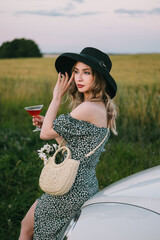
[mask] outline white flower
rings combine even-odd
[[[46,163],[47,162],[49,157],[53,155],[54,153],[58,148],[57,144],[55,144],[49,145],[48,143],[46,144],[39,150],[36,151],[38,151],[38,155],[44,162],[45,165]]]
[[[48,159],[46,157],[44,160],[44,165],[47,163]]]
[[[42,159],[46,158],[46,154],[42,152],[41,152],[38,154],[41,159],[44,160]]]
[[[50,151],[50,146],[47,142],[47,144],[43,146],[42,150],[47,152],[48,154]]]
[[[58,150],[58,145],[56,144],[52,144],[52,145],[56,152],[57,148]]]

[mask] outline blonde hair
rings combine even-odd
[[[106,92],[106,81],[104,77],[99,73],[91,68],[92,73],[94,77],[94,80],[90,95],[87,101],[95,102],[99,102],[103,101],[105,105],[107,114],[107,127],[111,129],[112,132],[116,135],[118,134],[116,128],[116,120],[115,122],[117,115],[117,108],[113,101],[110,97]],[[70,87],[69,91],[71,98],[71,103],[70,105],[73,109],[83,102],[84,102],[84,94],[79,92],[75,83],[75,81],[73,81]],[[73,72],[75,66],[75,64],[72,69]]]

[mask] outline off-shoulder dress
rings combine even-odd
[[[84,202],[94,195],[98,190],[98,181],[97,181],[95,169],[98,162],[101,154],[104,150],[104,145],[108,140],[109,134],[104,143],[90,156],[81,160],[75,182],[69,192],[62,196],[55,196],[44,193],[38,200],[34,215],[34,240],[59,240],[62,233],[63,228],[68,221],[75,212],[80,209]],[[69,114],[62,114],[54,120],[53,129],[66,140],[67,144],[71,150],[72,158],[78,160],[84,157],[84,155],[88,153],[96,147],[104,138],[109,128],[99,127],[86,121],[80,120],[74,118]]]

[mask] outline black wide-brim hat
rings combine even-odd
[[[112,98],[116,95],[117,89],[117,85],[115,81],[111,75],[110,76],[110,71],[112,67],[112,63],[108,55],[99,50],[95,48],[89,47],[87,47],[82,50],[80,54],[72,53],[67,52],[62,54],[56,59],[55,63],[55,67],[58,73],[61,72],[63,75],[66,71],[71,77],[71,72],[73,67],[76,62],[81,62],[85,64],[90,66],[93,69],[102,74],[106,81],[106,91],[111,98]]]

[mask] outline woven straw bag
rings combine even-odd
[[[61,146],[63,147],[59,147],[52,157],[49,158],[46,164],[43,168],[40,175],[39,181],[39,185],[42,190],[47,193],[51,195],[55,195],[58,196],[63,195],[69,191],[73,184],[75,180],[79,166],[81,160],[77,160],[71,159],[71,153],[69,148],[65,146]],[[63,152],[67,151],[67,155],[63,162],[57,165],[55,161],[57,153],[61,151]],[[106,135],[100,144],[94,149],[83,157],[82,160],[84,157],[88,157],[94,153],[100,146],[105,140],[107,137],[109,132],[109,128]]]
[[[71,153],[69,148],[68,147],[62,146],[54,153],[53,157],[50,157],[42,170],[39,181],[40,188],[45,192],[52,195],[63,195],[69,191],[73,184],[75,180],[77,173],[80,161],[78,160],[71,159]],[[63,162],[57,165],[55,161],[57,153],[61,151],[67,151],[67,155]]]

